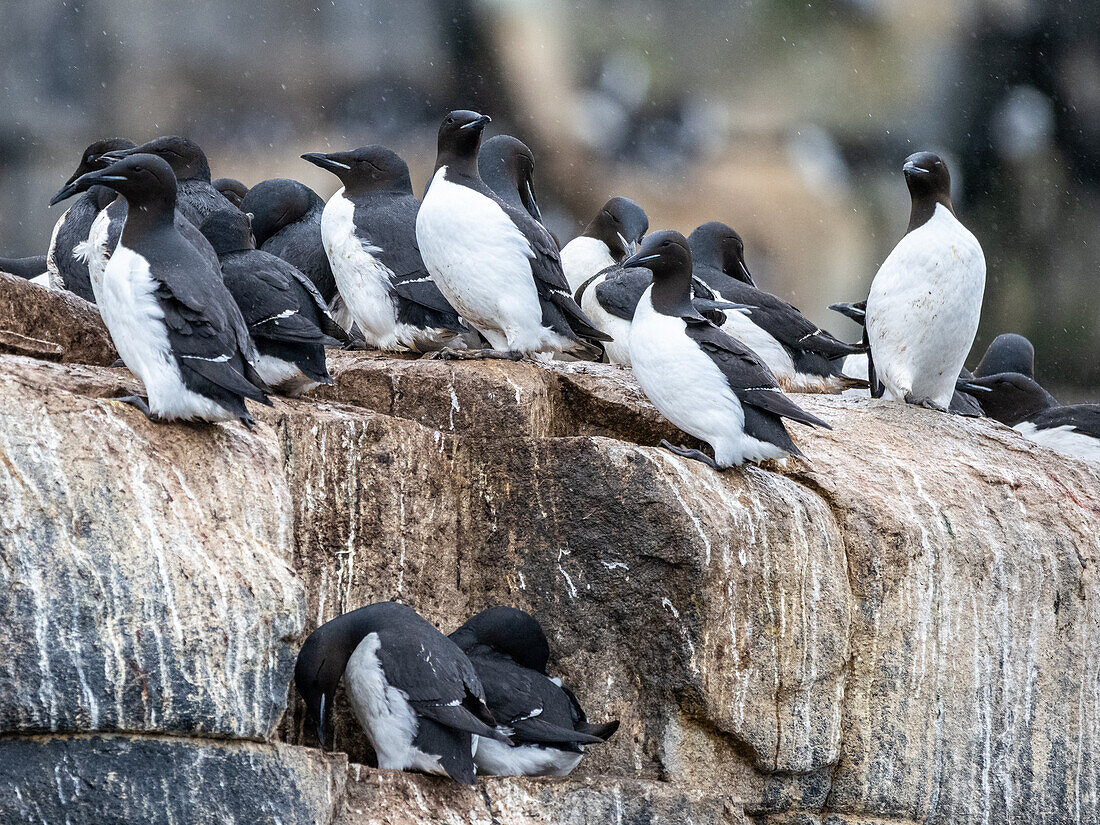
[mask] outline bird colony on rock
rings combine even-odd
[[[578,236],[561,247],[541,222],[531,149],[510,135],[481,140],[490,118],[472,110],[447,113],[439,129],[436,164],[422,200],[416,198],[406,161],[382,145],[301,157],[338,177],[341,186],[326,202],[298,181],[272,178],[250,188],[230,177],[212,181],[206,154],[190,139],[168,136],[139,145],[117,138],[91,143],[53,203],[80,196],[57,222],[45,256],[0,260],[0,268],[95,302],[124,363],[143,383],[147,397],[120,397],[157,421],[253,421],[245,400],[268,404],[271,392],[295,396],[330,382],[324,348],[338,346],[414,352],[441,359],[535,359],[565,356],[628,366],[655,407],[683,432],[709,445],[714,454],[662,441],[662,447],[716,469],[802,454],[784,422],[830,427],[792,402],[785,392],[855,392],[967,415],[987,415],[1066,455],[1100,461],[1100,405],[1061,406],[1035,379],[1034,349],[1021,335],[996,338],[972,374],[963,365],[977,331],[986,274],[982,247],[955,215],[947,166],[936,154],[914,153],[901,168],[913,202],[908,230],[874,276],[866,300],[831,307],[864,325],[863,341],[849,345],[816,326],[790,304],[758,287],[748,269],[742,237],[724,222],[708,221],[685,236],[669,228],[651,233],[643,207],[624,197],[610,197]],[[551,651],[538,621],[513,607],[490,607],[447,637],[407,606],[386,602],[363,607],[316,628],[300,651],[295,678],[322,745],[339,682],[383,768],[415,769],[471,782],[480,774],[566,775],[579,763],[586,747],[608,740],[619,723],[591,724],[571,690],[547,673]]]

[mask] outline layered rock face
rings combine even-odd
[[[584,364],[445,363],[336,352],[330,360],[336,383],[316,398],[277,402],[251,434],[238,425],[158,425],[108,398],[137,387],[128,371],[0,355],[0,631],[7,654],[0,663],[0,766],[0,821],[428,823],[629,822],[762,823],[1100,823],[1100,618],[1096,572],[1100,526],[1100,470],[1051,454],[998,424],[861,399],[799,395],[797,403],[833,424],[833,431],[792,430],[809,461],[717,473],[655,447],[662,437],[685,442],[645,401],[626,369]],[[345,704],[335,707],[336,755],[321,756],[289,680],[298,643],[320,622],[381,598],[405,601],[448,632],[476,610],[501,602],[534,612],[552,640],[554,670],[575,686],[592,719],[620,718],[623,727],[567,780],[484,779],[472,790],[435,778],[370,770],[371,753]]]

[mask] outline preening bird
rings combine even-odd
[[[619,727],[618,720],[603,724],[591,724],[572,691],[545,673],[549,657],[549,646],[542,628],[534,617],[518,609],[502,606],[487,609],[471,618],[449,636],[467,654],[484,686],[487,704],[498,724],[498,730],[511,738],[512,744],[485,738],[478,738],[475,760],[479,774],[504,775],[567,776],[581,762],[585,746],[606,742]]]
[[[474,762],[475,738],[485,737],[508,745],[508,738],[496,730],[496,721],[486,705],[483,686],[470,660],[457,645],[409,607],[391,602],[382,602],[360,608],[321,625],[306,639],[295,664],[295,685],[317,725],[318,742],[324,747],[326,720],[333,706],[337,687],[343,678],[349,704],[377,755],[379,768],[420,771],[447,776],[470,785],[477,775]]]
[[[249,190],[247,186],[240,181],[232,178],[219,178],[211,182],[212,186],[236,207],[240,207],[243,199]]]
[[[584,285],[595,286],[593,276],[620,262],[635,251],[649,227],[648,217],[640,206],[627,198],[615,197],[607,201],[578,237],[574,238],[561,249],[562,270],[576,301],[587,312],[583,289]]]
[[[598,344],[609,337],[595,328],[572,299],[562,269],[556,244],[546,229],[523,210],[513,208],[495,195],[478,175],[477,156],[483,130],[490,119],[475,112],[462,110],[449,113],[439,128],[436,171],[416,219],[416,236],[426,268],[454,309],[487,339],[494,350],[470,352],[470,356],[518,358],[528,354],[563,351],[593,359],[601,354]]]
[[[509,135],[496,135],[484,141],[478,153],[478,171],[483,181],[500,199],[514,208],[525,211],[542,224],[542,216],[537,201],[534,185],[534,157],[530,149],[521,141]]]
[[[642,266],[653,272],[653,284],[647,288],[638,304],[631,327],[630,355],[635,377],[654,406],[678,428],[712,445],[714,459],[698,450],[674,446],[663,440],[661,444],[680,456],[698,460],[715,469],[794,454],[802,455],[783,425],[783,417],[812,426],[830,427],[827,423],[799,408],[782,392],[773,374],[753,352],[706,319],[691,305],[692,258],[687,239],[675,231],[667,230],[648,235],[636,254],[623,262],[624,267]]]
[[[139,408],[151,419],[220,421],[238,419],[250,427],[254,422],[245,405],[246,397],[269,405],[264,383],[254,368],[258,357],[242,315],[223,282],[216,260],[212,264],[180,232],[176,224],[176,179],[168,163],[153,155],[135,154],[82,176],[59,193],[85,191],[96,185],[107,186],[122,195],[130,205],[119,242],[105,267],[97,293],[99,311],[123,362],[144,383],[148,399],[132,396],[121,399]]]
[[[416,242],[416,221],[420,204],[414,196],[407,165],[397,154],[382,146],[368,146],[353,151],[326,154],[308,153],[302,158],[336,175],[345,186],[332,195],[323,211],[321,225],[323,243],[344,305],[369,345],[383,350],[408,349],[418,352],[438,350],[469,331],[428,274]]]
[[[980,243],[955,216],[950,194],[950,177],[946,164],[933,153],[921,152],[908,157],[902,169],[912,200],[911,217],[907,233],[882,264],[871,286],[866,305],[866,325],[875,379],[871,387],[872,395],[947,410],[961,369],[977,331],[984,291],[986,266]]]

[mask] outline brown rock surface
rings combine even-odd
[[[212,569],[246,569],[258,535],[286,531],[281,544],[306,592],[306,628],[365,603],[391,597],[406,601],[448,631],[488,604],[503,602],[530,609],[544,623],[556,654],[551,666],[571,683],[594,718],[620,717],[624,725],[610,743],[594,748],[570,781],[487,780],[474,792],[430,779],[374,772],[348,799],[371,801],[367,822],[414,823],[458,814],[513,825],[541,806],[553,822],[572,823],[590,793],[592,811],[608,812],[615,797],[659,800],[622,821],[740,822],[741,808],[757,823],[1100,823],[1100,617],[1096,571],[1100,525],[1100,471],[1037,447],[1002,426],[892,404],[837,397],[801,396],[798,403],[834,424],[833,431],[791,430],[810,461],[717,473],[651,446],[677,434],[641,399],[628,371],[596,365],[454,364],[335,352],[336,383],[321,400],[278,401],[251,435],[238,426],[150,425],[137,411],[96,400],[131,380],[126,372],[2,358],[0,458],[12,456],[12,434],[51,421],[53,488],[39,487],[38,498],[52,502],[63,487],[94,488],[88,472],[75,482],[55,456],[89,450],[90,433],[105,439],[130,484],[135,501],[174,474],[205,481],[195,511],[175,528],[230,536],[211,557]],[[345,706],[337,702],[335,742],[356,762],[371,757]],[[314,741],[294,697],[279,735],[296,744]],[[115,519],[140,523],[132,509],[112,506]],[[24,709],[49,705],[49,692],[26,700]],[[212,670],[200,679],[200,691],[223,677]],[[37,643],[29,626],[22,637],[31,651]],[[32,462],[24,444],[20,472]]]
[[[69,292],[47,289],[12,275],[0,271],[0,353],[23,355],[54,361],[103,365],[110,365],[119,357],[95,306]]]

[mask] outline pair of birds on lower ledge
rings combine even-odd
[[[480,612],[447,637],[410,607],[394,602],[380,602],[349,612],[318,627],[306,640],[297,659],[294,683],[316,725],[317,740],[324,749],[327,720],[331,717],[338,686],[342,679],[349,704],[377,756],[378,767],[446,775],[461,783],[474,783],[476,775],[566,776],[581,762],[585,747],[607,741],[619,727],[618,721],[590,724],[573,691],[547,673],[550,647],[538,620],[521,610],[501,605]]]

